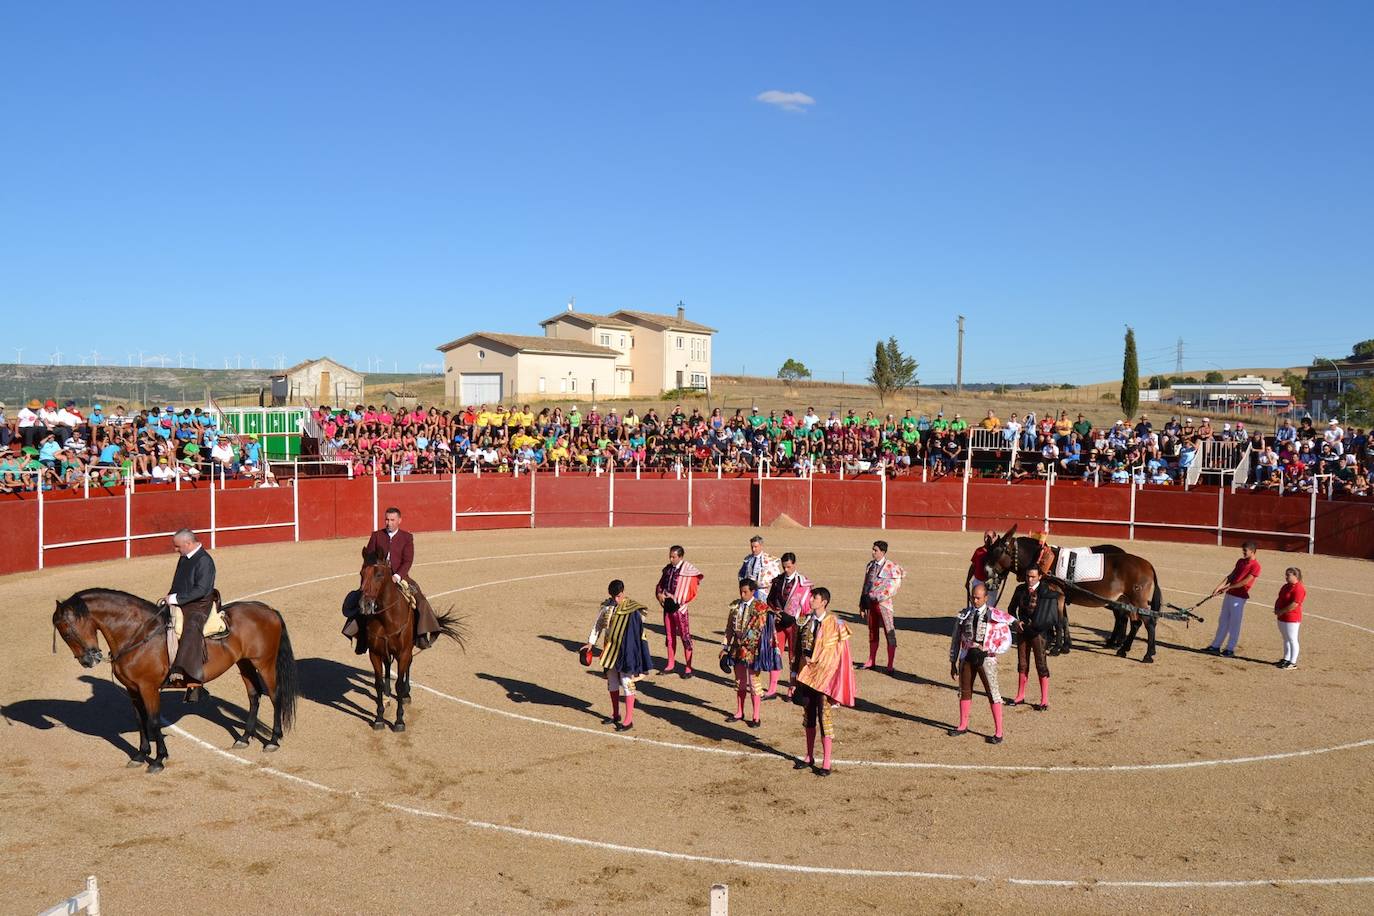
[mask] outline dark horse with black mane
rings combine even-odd
[[[413,657],[416,613],[398,584],[393,580],[391,567],[385,560],[365,553],[359,601],[360,614],[358,620],[368,647],[377,697],[376,714],[371,726],[377,731],[385,729],[384,698],[389,691],[391,666],[393,659],[397,662],[395,732],[405,732],[404,705],[410,700],[410,669]],[[462,619],[454,617],[451,611],[437,616],[441,634],[452,639],[465,649],[467,631]]]
[[[1065,613],[1055,640],[1068,652],[1067,607],[1069,603],[1093,607],[1110,607],[1115,617],[1114,629],[1104,645],[1109,648],[1117,648],[1117,656],[1127,657],[1143,619],[1147,634],[1147,649],[1142,662],[1153,663],[1156,649],[1156,625],[1162,606],[1162,595],[1155,570],[1150,562],[1113,545],[1097,545],[1090,548],[1093,554],[1103,554],[1103,574],[1097,581],[1063,583],[1051,574],[1045,580],[1060,588],[1065,594]],[[1015,536],[1016,529],[1015,524],[988,548],[987,567],[999,579],[1010,572],[1023,582],[1027,570],[1038,565],[1044,545],[1037,537]],[[1049,546],[1052,556],[1051,571],[1061,548]]]
[[[126,689],[140,722],[140,747],[128,766],[147,764],[148,773],[162,772],[168,754],[160,722],[160,690],[170,666],[167,638],[169,619],[167,608],[122,591],[92,587],[57,603],[51,622],[83,667],[92,668],[104,658],[97,637],[102,635],[108,647],[114,676]],[[297,670],[286,626],[279,612],[260,601],[238,601],[220,607],[230,627],[225,637],[206,640],[205,680],[206,684],[236,665],[249,695],[249,707],[243,735],[235,740],[234,748],[248,747],[250,739],[258,735],[257,715],[261,696],[269,694],[273,707],[272,733],[264,743],[264,751],[276,751],[284,734],[293,724],[298,691]],[[149,760],[154,744],[157,754]]]

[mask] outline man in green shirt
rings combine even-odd
[[[846,427],[850,427],[858,425],[860,421],[853,408],[850,408],[847,412],[842,421],[842,426]]]
[[[950,431],[956,434],[962,433],[967,430],[968,426],[967,422],[962,419],[961,415],[956,413],[953,420],[949,426]]]
[[[943,412],[937,412],[936,417],[931,426],[932,430],[938,433],[949,429],[949,422],[944,417]]]
[[[1090,438],[1093,428],[1093,424],[1089,421],[1085,419],[1084,414],[1080,413],[1077,420],[1072,426],[1072,430],[1078,434],[1081,441],[1088,442]]]

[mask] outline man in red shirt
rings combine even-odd
[[[414,541],[411,533],[401,529],[401,512],[397,507],[386,508],[384,527],[373,532],[363,552],[364,557],[372,555],[385,560],[390,565],[396,584],[407,586],[414,596],[416,613],[415,648],[421,650],[430,646],[439,633],[440,628],[432,607],[418,585],[409,575],[414,557]],[[356,618],[350,618],[343,631],[345,636],[358,638],[357,654],[362,654],[366,647]]]
[[[983,537],[983,544],[974,551],[970,561],[970,565],[966,578],[966,591],[971,602],[972,589],[979,585],[986,585],[988,576],[986,565],[987,554],[991,545],[997,538],[997,533],[991,530],[985,530]]]
[[[1261,573],[1261,567],[1256,558],[1257,544],[1253,541],[1246,541],[1241,548],[1242,555],[1230,573],[1222,579],[1212,594],[1217,595],[1224,593],[1216,634],[1211,643],[1204,651],[1209,654],[1232,657],[1239,637],[1245,607],[1251,588]]]

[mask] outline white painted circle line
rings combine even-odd
[[[1089,765],[1024,765],[956,764],[931,762],[854,760],[835,758],[835,764],[870,768],[1037,773],[1110,773],[1193,769],[1254,763],[1312,756],[1374,746],[1374,737],[1329,747],[1233,758],[1161,763]],[[413,687],[449,701],[474,709],[508,718],[611,739],[638,743],[675,750],[682,750],[741,758],[779,759],[787,756],[780,753],[709,747],[628,735],[544,719],[487,706],[448,694],[418,682],[411,682]]]
[[[471,819],[448,813],[394,803],[372,801],[358,791],[339,789],[271,767],[253,763],[193,735],[177,724],[167,729],[210,752],[249,768],[254,772],[272,776],[319,792],[366,801],[384,809],[417,817],[451,822],[473,829],[609,852],[631,854],[667,860],[762,871],[771,871],[822,877],[872,877],[1007,884],[1023,886],[1070,888],[1086,887],[1130,889],[1228,889],[1282,885],[1327,886],[1374,884],[1374,876],[1245,879],[1241,880],[1101,880],[1092,878],[1075,880],[1005,877],[939,872],[813,866],[727,858],[631,846]]]

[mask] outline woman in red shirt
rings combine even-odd
[[[1276,667],[1286,670],[1296,667],[1299,653],[1299,644],[1298,635],[1306,593],[1301,570],[1295,567],[1288,567],[1285,572],[1285,583],[1280,589],[1275,605],[1277,624],[1284,644],[1284,655]]]
[[[1212,642],[1204,651],[1210,654],[1233,658],[1242,625],[1244,609],[1251,588],[1261,573],[1261,568],[1256,558],[1257,544],[1253,541],[1246,541],[1241,548],[1241,556],[1230,573],[1214,588],[1213,595],[1225,594],[1219,616],[1217,630]]]

